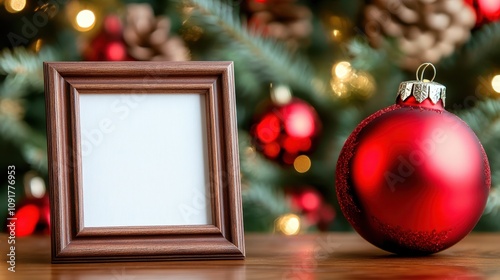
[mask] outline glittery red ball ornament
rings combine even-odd
[[[480,26],[488,23],[498,21],[500,18],[500,1],[496,0],[465,0],[474,10],[476,14],[476,26]]]
[[[374,245],[389,252],[407,255],[422,255],[435,253],[450,247],[466,236],[477,223],[485,207],[491,182],[490,168],[484,149],[473,131],[460,119],[444,109],[445,87],[433,82],[420,81],[403,82],[400,87],[396,104],[381,110],[363,120],[345,142],[337,164],[336,175],[336,190],[341,209],[348,221],[361,236]]]
[[[257,118],[257,122],[252,126],[251,131],[253,139],[253,143],[260,152],[269,159],[275,160],[286,165],[292,164],[297,156],[303,154],[307,154],[312,150],[314,141],[319,133],[321,125],[317,114],[313,107],[304,101],[294,97],[291,101],[283,105],[278,105],[274,104],[267,106],[267,110]]]

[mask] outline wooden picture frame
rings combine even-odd
[[[233,62],[45,62],[44,67],[47,125],[52,241],[52,263],[116,261],[184,260],[205,259],[243,259],[245,255],[241,199],[233,66]],[[128,136],[117,139],[114,132],[88,158],[81,153],[89,149],[81,126],[92,121],[105,104],[114,98],[124,98],[138,94],[148,105],[133,113],[140,118],[140,122],[120,120],[121,133]],[[184,224],[160,219],[175,216],[162,201],[185,187],[181,185],[169,184],[169,176],[180,179],[194,177],[207,182],[204,196],[207,202],[200,212],[207,216],[205,220]],[[147,166],[148,175],[144,178],[154,177],[158,185],[153,184],[160,195],[149,192],[149,196],[155,203],[148,202],[132,213],[133,219],[119,214],[134,207],[135,203],[119,202],[136,195],[135,191],[142,188],[126,182],[137,180],[136,175],[124,171],[138,160]],[[179,138],[196,144],[193,149],[179,141],[174,142],[182,148],[165,145],[153,146],[146,139],[158,139],[158,134],[168,140]],[[183,148],[192,160],[177,164],[179,152],[175,158],[155,156],[166,151],[177,152]],[[163,177],[156,175],[164,173],[163,164],[175,168],[182,164],[184,176],[170,175]],[[140,133],[126,134],[128,130],[148,128],[152,136],[134,137]],[[112,127],[108,118],[98,122],[102,135]],[[107,177],[115,178],[121,184],[116,197],[109,196],[118,188]],[[107,192],[105,200],[95,193],[94,181],[99,185],[100,191]],[[176,107],[185,108],[170,116],[163,107],[168,105],[173,113]],[[135,153],[130,147],[144,147],[146,153]],[[129,167],[122,159],[130,155],[132,159]],[[174,131],[179,126],[178,121],[184,121],[183,126],[188,128]],[[91,214],[95,206],[103,215]],[[184,205],[186,209],[201,209],[191,205]],[[140,217],[150,217],[144,225]],[[181,137],[184,135],[203,135],[199,137]],[[194,165],[198,166],[197,173],[190,168]],[[202,155],[191,150],[204,151]],[[94,167],[106,161],[103,167]],[[189,130],[195,134],[182,134]],[[192,113],[186,117],[186,109]],[[117,146],[129,148],[117,150]],[[110,223],[120,219],[118,224]]]

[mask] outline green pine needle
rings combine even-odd
[[[476,104],[475,108],[468,109],[458,113],[459,117],[465,121],[474,131],[480,140],[487,154],[490,165],[492,178],[492,190],[490,194],[488,205],[490,212],[500,207],[500,201],[498,198],[498,190],[493,191],[493,186],[500,186],[500,145],[497,144],[500,143],[500,100],[488,99]]]
[[[448,69],[454,69],[458,67],[468,72],[472,72],[481,73],[483,69],[485,69],[495,63],[496,59],[500,57],[500,50],[497,45],[500,45],[500,22],[485,25],[473,33],[470,40],[459,50],[453,55],[443,60],[442,65]]]
[[[239,130],[238,135],[239,141],[241,170],[243,178],[253,182],[258,182],[266,184],[275,184],[283,180],[284,170],[274,163],[264,158],[260,152],[258,152],[251,142],[251,136],[245,130]]]
[[[220,56],[230,60],[235,60],[237,67],[243,67],[257,74],[261,81],[264,81],[287,84],[301,92],[307,94],[309,100],[319,106],[325,106],[325,101],[329,101],[324,93],[317,91],[313,85],[314,76],[312,67],[301,57],[297,54],[291,55],[284,45],[278,42],[271,40],[262,38],[257,31],[251,31],[242,22],[236,11],[234,11],[233,6],[216,0],[190,0],[181,2],[188,7],[194,7],[194,11],[190,19],[199,25],[204,27],[224,48],[219,52]],[[231,49],[231,53],[226,52]]]
[[[500,191],[498,187],[496,188],[491,190],[490,193],[485,211],[484,210],[484,215],[489,215],[496,216],[500,214]]]
[[[478,103],[475,107],[470,109],[459,112],[459,116],[477,133],[481,141],[488,142],[494,139],[500,138],[500,100],[491,99],[487,99]]]
[[[43,62],[56,59],[54,53],[51,48],[43,48],[40,52],[36,53],[20,47],[13,50],[5,49],[0,52],[0,75],[4,75],[5,79],[0,87],[0,96],[11,98],[19,98],[25,96],[31,90],[35,90],[39,92],[43,92]]]
[[[34,168],[45,173],[47,170],[46,140],[43,133],[34,130],[25,122],[4,114],[0,113],[0,136],[17,146],[21,151],[26,161]]]
[[[13,50],[5,49],[0,52],[0,72],[5,78],[0,85],[0,101],[5,100],[10,100],[24,107],[23,98],[27,97],[30,93],[43,93],[43,61],[54,60],[56,56],[51,48],[44,48],[40,52],[36,53],[20,47]],[[47,169],[46,141],[44,131],[35,131],[25,120],[0,109],[0,137],[1,137],[17,146],[23,155],[25,161],[30,164],[33,168],[45,173]]]
[[[259,184],[252,184],[242,193],[245,225],[245,231],[266,231],[271,232],[274,228],[274,223],[277,218],[282,215],[290,212],[287,201],[282,190],[278,190],[269,185]]]

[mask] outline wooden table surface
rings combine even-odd
[[[500,234],[471,234],[458,244],[447,250],[432,256],[412,258],[408,257],[399,257],[380,250],[367,243],[354,233],[331,233],[327,234],[292,236],[246,234],[247,259],[237,261],[133,262],[76,264],[50,264],[50,242],[48,236],[34,236],[16,239],[16,273],[9,272],[6,261],[7,235],[0,235],[0,248],[2,261],[0,265],[0,279],[113,279],[117,280],[148,279],[284,279],[302,280],[321,279],[500,279]]]

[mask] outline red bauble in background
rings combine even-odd
[[[15,226],[16,237],[21,237],[30,235],[36,232],[41,232],[50,233],[50,209],[48,196],[44,196],[43,198],[33,198],[24,200],[19,206],[16,212],[14,217],[16,220],[16,228]]]
[[[500,0],[465,0],[474,10],[476,14],[476,26],[480,26],[487,23],[498,21],[500,18]]]
[[[253,138],[253,143],[259,151],[263,153],[267,158],[278,161],[287,165],[293,164],[295,158],[299,155],[309,153],[313,147],[314,141],[320,130],[321,125],[317,114],[313,107],[304,101],[294,97],[291,101],[283,105],[278,105],[274,104],[267,106],[267,110],[257,118],[257,122],[252,126],[251,131]]]
[[[291,199],[292,209],[296,212],[301,212],[307,219],[308,223],[313,224],[320,230],[324,231],[328,230],[329,226],[333,221],[336,215],[335,210],[331,205],[324,201],[323,197],[319,191],[311,187],[305,187],[297,189],[295,188],[289,191]]]
[[[336,177],[337,195],[343,214],[359,234],[368,241],[380,248],[394,253],[413,255],[430,254],[446,249],[459,241],[471,231],[479,219],[485,207],[491,182],[488,160],[481,144],[471,129],[461,119],[443,109],[445,90],[443,86],[432,82],[411,81],[401,84],[397,104],[381,110],[368,117],[357,127],[344,144],[337,164]]]
[[[119,17],[112,15],[108,15],[103,22],[103,28],[90,42],[83,54],[85,60],[96,61],[116,61],[133,60],[128,56],[125,44],[122,37],[122,25]]]

